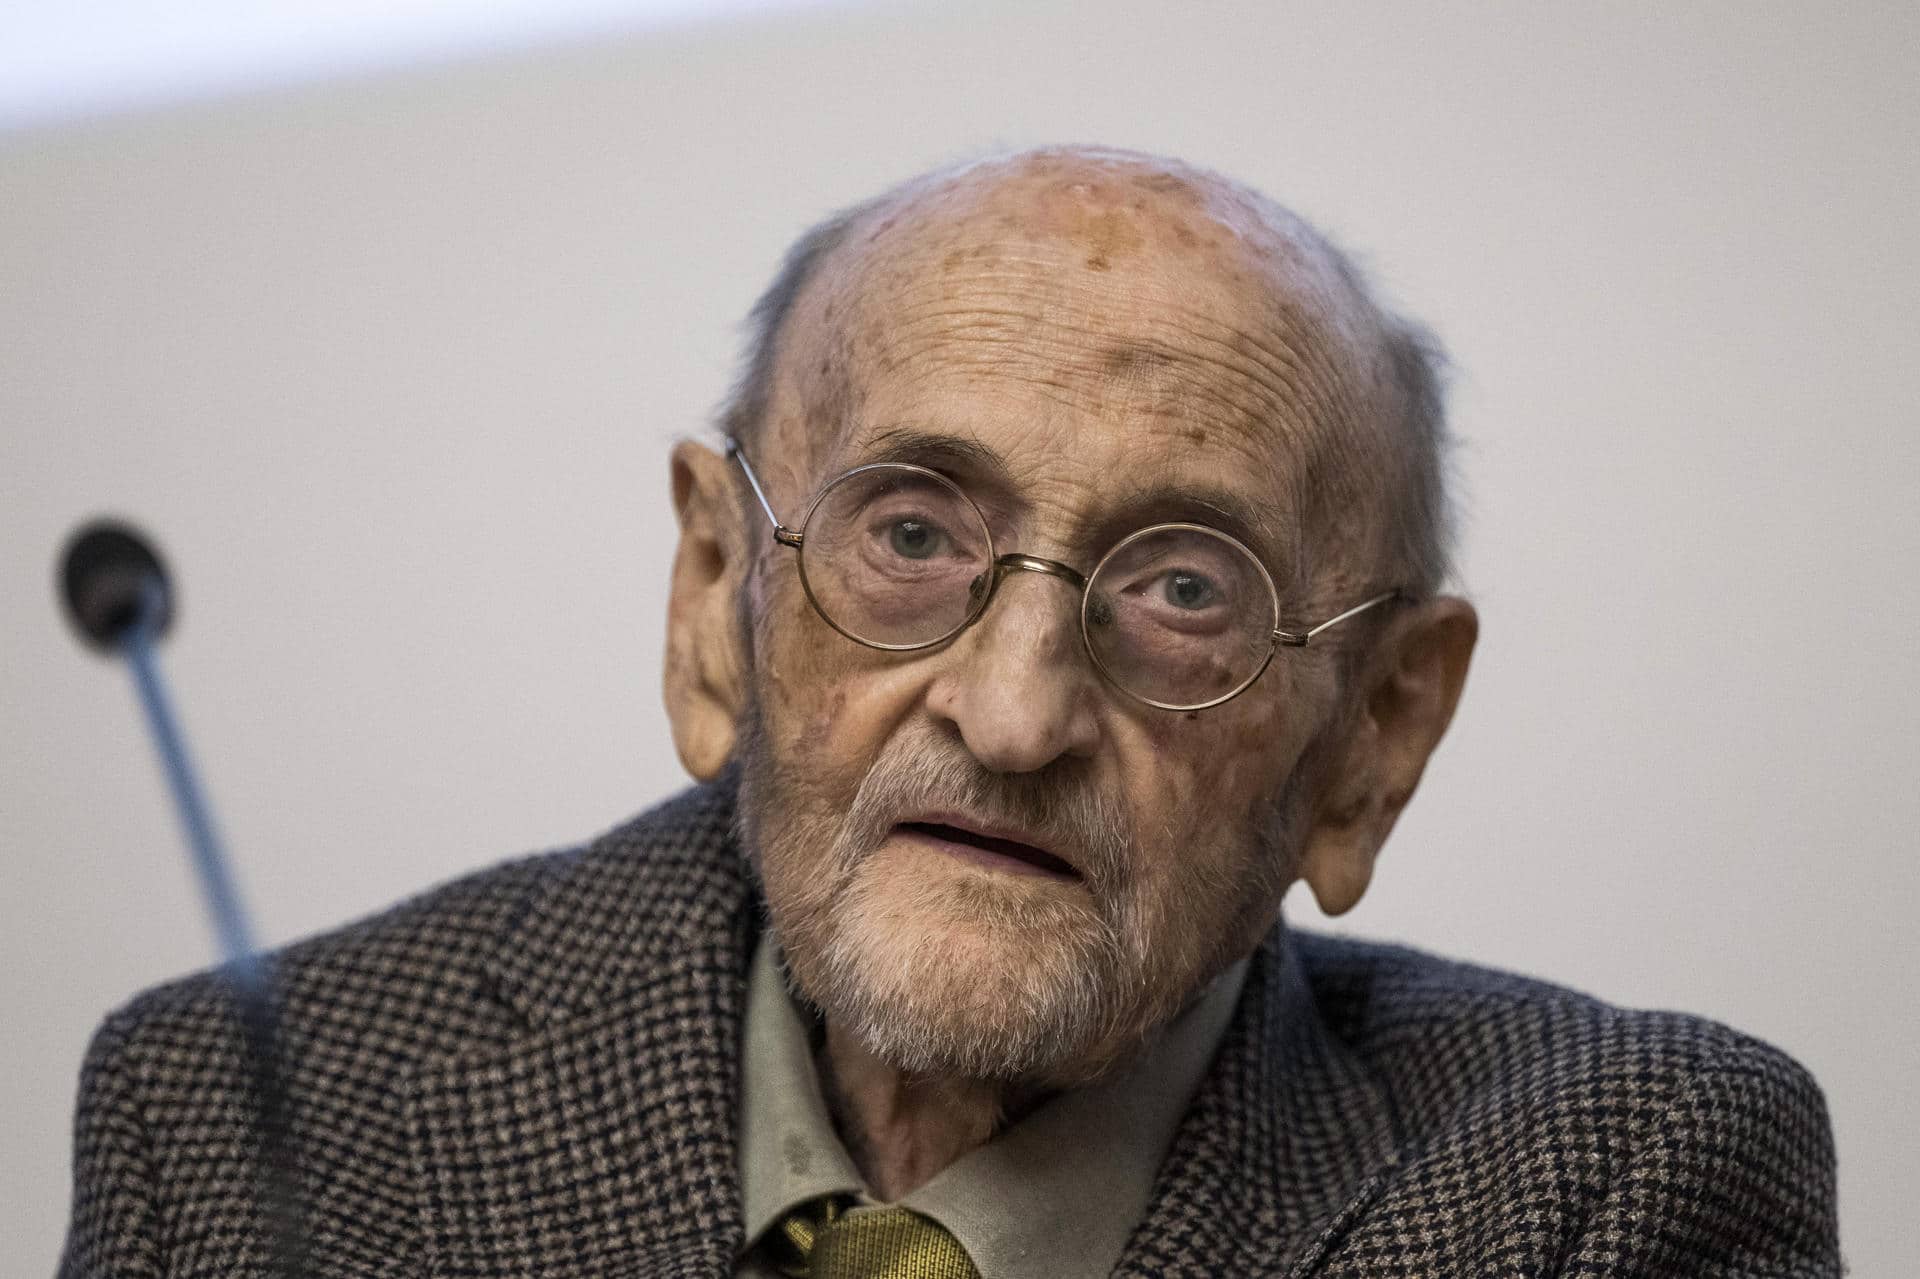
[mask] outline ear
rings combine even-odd
[[[708,781],[721,771],[734,753],[739,715],[745,704],[745,656],[735,603],[746,565],[746,544],[733,485],[732,463],[699,443],[682,441],[671,455],[672,500],[681,531],[671,576],[664,677],[665,700],[677,753],[684,767],[696,780]]]
[[[1479,629],[1475,609],[1463,599],[1441,596],[1404,610],[1392,623],[1361,672],[1357,712],[1322,783],[1300,868],[1324,913],[1337,916],[1354,907],[1369,886],[1376,856],[1417,786],[1427,762],[1448,727],[1462,690]]]

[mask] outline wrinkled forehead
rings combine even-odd
[[[1251,193],[1198,173],[1078,153],[940,175],[859,223],[796,304],[784,345],[781,404],[789,446],[808,458],[815,475],[865,459],[877,442],[908,430],[984,443],[1033,482],[1139,488],[1153,480],[1232,487],[1245,499],[1297,511],[1299,486],[1328,439],[1349,428],[1363,398],[1356,358],[1357,309],[1346,281],[1312,233]]]

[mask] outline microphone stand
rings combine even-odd
[[[172,618],[166,575],[153,549],[124,525],[97,525],[78,534],[68,553],[67,589],[70,608],[89,643],[126,658],[182,825],[224,963],[221,974],[233,997],[242,1033],[242,1054],[259,1137],[261,1207],[265,1221],[271,1273],[282,1279],[303,1279],[308,1271],[296,1168],[290,1138],[290,1113],[281,1058],[277,1005],[205,797],[159,667],[156,643]]]

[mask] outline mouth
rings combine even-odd
[[[893,831],[939,851],[990,869],[1009,873],[1067,881],[1079,881],[1082,877],[1071,863],[1044,848],[1006,833],[976,829],[950,820],[917,820],[897,824]]]

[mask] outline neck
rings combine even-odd
[[[993,1082],[957,1077],[908,1076],[872,1054],[852,1036],[839,1031],[829,1021],[818,1059],[828,1104],[843,1143],[873,1194],[884,1202],[895,1202],[989,1139],[1041,1099],[1035,1092]]]

